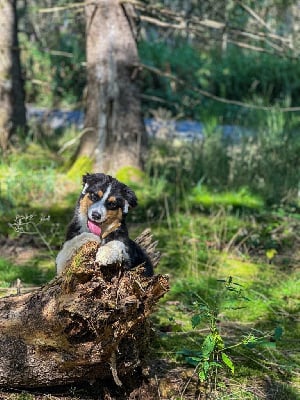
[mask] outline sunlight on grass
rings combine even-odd
[[[7,207],[2,207],[2,214],[17,212],[13,208],[18,207],[18,212],[32,204],[49,202],[53,197],[56,185],[56,168],[58,164],[57,158],[50,152],[37,145],[31,144],[26,151],[22,155],[13,153],[8,156],[8,158],[0,163],[0,196],[4,198],[7,203]]]
[[[248,190],[244,188],[240,189],[235,192],[234,191],[218,193],[213,193],[203,186],[199,185],[194,188],[190,196],[190,200],[191,204],[195,206],[197,205],[206,208],[214,207],[218,206],[229,207],[241,207],[258,210],[263,208],[264,204],[263,200],[257,196],[255,196],[248,191]]]
[[[54,260],[44,259],[45,260],[38,259],[32,260],[29,265],[16,265],[3,258],[0,258],[0,287],[8,287],[14,283],[18,278],[26,285],[40,285],[47,282],[54,277],[55,271],[54,264]]]
[[[251,261],[246,259],[246,257],[242,259],[235,257],[229,253],[221,253],[219,258],[218,263],[217,273],[219,277],[224,277],[231,276],[235,279],[238,279],[242,284],[246,286],[258,276],[260,271],[259,265]]]
[[[140,169],[135,167],[129,166],[125,166],[120,169],[116,172],[115,177],[117,179],[121,182],[126,184],[127,185],[131,185],[132,183],[139,182],[144,182],[147,177],[145,173]]]

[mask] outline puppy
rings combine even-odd
[[[88,174],[83,176],[83,189],[79,197],[75,210],[74,215],[67,229],[66,236],[66,240],[56,259],[57,274],[60,274],[65,268],[67,263],[72,257],[75,252],[84,244],[90,241],[97,241],[100,245],[96,257],[96,261],[103,265],[109,265],[117,262],[124,263],[130,269],[143,264],[145,269],[145,275],[149,276],[153,275],[153,267],[149,258],[142,248],[132,240],[129,237],[125,221],[127,215],[130,208],[137,206],[137,199],[135,193],[127,186],[111,176],[100,173]]]

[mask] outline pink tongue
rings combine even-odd
[[[101,234],[101,228],[90,220],[89,219],[87,224],[90,231],[94,234],[98,236],[102,235]]]

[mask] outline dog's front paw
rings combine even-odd
[[[96,262],[104,266],[109,265],[116,263],[120,263],[128,261],[129,259],[128,253],[127,253],[125,244],[123,242],[116,240],[109,242],[99,248],[96,255]]]
[[[94,241],[99,243],[100,242],[100,238],[96,235],[91,233],[85,232],[65,242],[62,249],[61,250],[58,254],[56,260],[56,266],[57,274],[60,274],[65,268],[67,264],[78,249],[83,245],[88,242],[92,242]]]

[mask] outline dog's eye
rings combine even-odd
[[[111,209],[113,209],[117,208],[118,205],[116,201],[110,201],[107,203],[107,207]]]
[[[99,198],[98,194],[94,193],[89,193],[89,196],[92,201],[95,202],[99,200]]]

